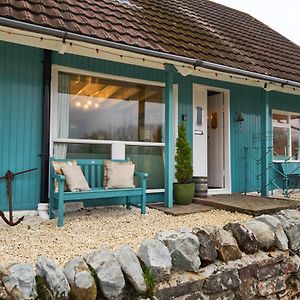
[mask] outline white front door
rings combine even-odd
[[[193,176],[207,176],[207,90],[202,86],[198,84],[193,84]]]
[[[215,189],[218,188],[224,188],[225,182],[224,150],[224,93],[216,93],[208,96],[208,122],[207,126],[208,136],[208,186]]]
[[[206,87],[199,84],[193,84],[193,176],[208,177],[208,183],[209,193],[225,193],[230,192],[230,142],[229,119],[229,95],[228,91],[219,89]]]

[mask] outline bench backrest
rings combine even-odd
[[[300,162],[294,162],[290,161],[292,162],[281,163],[282,170],[285,175],[300,175]]]
[[[103,160],[99,159],[57,159],[52,157],[50,160],[50,164],[51,172],[53,172],[54,171],[52,163],[54,161],[66,162],[67,161],[72,161],[76,160],[78,165],[80,166],[86,179],[88,182],[90,187],[92,188],[99,187],[103,187]],[[123,162],[131,160],[129,159],[125,160],[112,160],[114,161]]]

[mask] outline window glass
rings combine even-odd
[[[283,114],[275,113],[273,115],[273,123],[282,124],[288,124],[289,116],[287,114]]]
[[[148,173],[147,182],[147,189],[160,189],[164,188],[164,168],[163,155],[164,147],[156,147],[134,146],[126,146],[126,157],[130,158],[134,162],[136,171]]]
[[[273,156],[274,160],[279,160],[283,159],[288,155],[289,135],[289,128],[281,127],[275,127],[274,125],[273,130]]]
[[[293,159],[300,159],[299,151],[300,149],[300,119],[298,115],[291,115],[291,137],[292,147],[292,151],[291,156],[292,154]]]
[[[59,73],[58,94],[58,110],[59,119],[68,122],[68,132],[64,131],[57,137],[66,137],[75,139],[111,140],[130,141],[164,142],[163,130],[164,122],[164,88],[155,86],[87,76],[62,73]]]
[[[85,144],[68,144],[67,158],[78,158],[85,159],[83,158],[92,159],[111,159],[111,145],[107,145],[105,144],[101,145]]]

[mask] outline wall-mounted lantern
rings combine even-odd
[[[236,115],[236,122],[239,122],[241,125],[242,121],[243,123],[245,119],[244,118],[243,114],[241,112],[237,112]]]

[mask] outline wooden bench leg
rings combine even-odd
[[[146,180],[147,179],[143,178],[142,183],[143,192],[141,198],[141,214],[146,214]]]
[[[64,194],[64,188],[62,183],[62,187],[59,188],[59,192],[58,207],[58,225],[59,227],[63,227],[64,225]]]
[[[129,202],[129,196],[126,196],[126,209],[130,210],[131,208],[131,206]]]
[[[49,218],[50,220],[54,219],[54,198],[50,196],[49,201]]]

